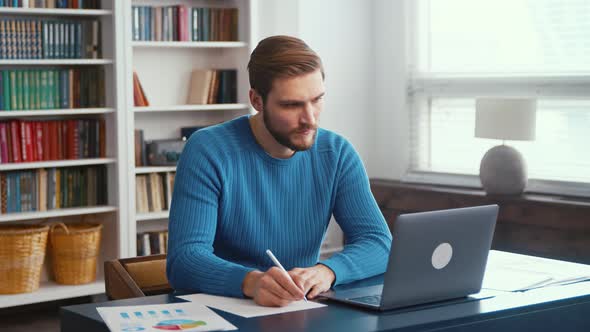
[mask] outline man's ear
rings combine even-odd
[[[263,102],[262,98],[255,89],[250,89],[249,92],[249,97],[251,105],[259,112],[262,112],[263,108]]]

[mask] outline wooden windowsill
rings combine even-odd
[[[389,180],[374,179],[370,181],[373,194],[391,228],[399,213],[409,213],[490,204],[498,204],[500,208],[493,246],[497,249],[569,260],[586,263],[590,262],[590,199],[552,195],[528,194],[517,196],[491,196],[479,189],[423,184],[412,184]]]

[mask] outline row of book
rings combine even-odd
[[[196,69],[192,71],[187,103],[190,104],[212,104],[235,103],[237,102],[237,70],[218,70]]]
[[[14,120],[0,123],[0,163],[36,162],[41,161],[88,158],[102,158],[106,156],[105,135],[105,124],[103,119],[83,119],[79,120],[65,120],[31,121]]]
[[[107,204],[106,166],[88,166],[86,167],[58,168],[40,169],[25,171],[4,172],[0,173],[0,209],[1,213],[45,211],[54,209],[101,205]]]
[[[160,212],[169,209],[171,201],[174,184],[175,172],[167,172],[163,173],[153,173],[136,175],[136,212],[139,213]]]
[[[0,7],[10,7],[33,8],[61,8],[65,9],[67,8],[74,9],[100,9],[100,0],[0,0]]]
[[[238,41],[238,8],[189,8],[183,5],[177,5],[175,6],[158,7],[148,6],[132,6],[133,19],[132,32],[133,40],[138,41]]]
[[[168,230],[163,230],[161,231],[157,231],[145,232],[137,233],[137,256],[145,256],[157,254],[167,254],[168,234]]]
[[[102,56],[102,52],[99,41],[101,37],[101,26],[99,20],[51,20],[29,19],[1,19],[0,24],[0,59],[60,59],[83,58],[98,58]]]
[[[93,107],[104,107],[106,103],[105,98],[105,75],[103,67],[90,67],[86,68],[66,69],[46,69],[36,70],[32,69],[14,70],[0,70],[0,110],[27,110],[84,108]]]

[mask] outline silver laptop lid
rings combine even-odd
[[[385,273],[381,305],[382,309],[387,309],[412,305],[465,296],[480,291],[489,250],[490,249],[499,208],[495,205],[482,206],[426,212],[400,215],[394,223],[392,234],[393,240],[387,269]]]

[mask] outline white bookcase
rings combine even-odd
[[[20,163],[0,164],[0,172],[19,170],[55,167],[61,168],[88,165],[105,165],[107,169],[107,190],[108,204],[103,206],[58,209],[46,211],[0,214],[0,223],[38,223],[44,221],[78,221],[83,218],[88,221],[103,223],[102,239],[100,254],[97,264],[98,275],[96,282],[78,286],[64,286],[51,281],[47,257],[43,269],[41,286],[36,292],[11,295],[0,295],[0,308],[81,296],[104,293],[103,261],[128,255],[128,238],[126,218],[127,214],[126,201],[127,184],[124,180],[127,169],[126,128],[125,100],[120,92],[124,89],[124,70],[123,39],[121,35],[123,20],[123,2],[116,0],[101,0],[101,10],[71,9],[0,8],[0,15],[4,18],[39,18],[52,19],[95,18],[101,20],[103,59],[46,59],[24,60],[0,60],[0,69],[14,69],[81,66],[102,66],[105,71],[105,86],[106,108],[39,110],[9,111],[0,111],[0,121],[15,119],[36,119],[40,120],[82,118],[87,117],[104,119],[106,127],[106,158]]]
[[[136,213],[135,180],[138,174],[173,172],[177,169],[173,166],[157,167],[152,166],[135,167],[134,156],[134,129],[143,129],[145,141],[157,139],[180,138],[180,128],[194,126],[215,124],[249,112],[248,92],[249,86],[246,68],[250,53],[253,47],[254,26],[253,19],[256,8],[256,0],[190,0],[170,1],[134,0],[125,2],[125,26],[126,88],[127,128],[127,140],[130,151],[126,159],[128,196],[127,202],[128,208],[127,213],[129,241],[129,255],[134,256],[136,252],[136,234],[140,232],[167,229],[168,211],[148,213]],[[238,8],[238,41],[211,42],[175,41],[132,41],[132,6],[169,6],[181,4],[187,7]],[[187,105],[187,100],[191,73],[193,69],[238,69],[238,104]],[[133,70],[136,71],[150,105],[146,107],[134,107],[133,98]]]
[[[79,117],[102,117],[106,123],[106,158],[11,164],[0,164],[0,172],[18,170],[54,167],[69,167],[87,165],[107,165],[108,204],[104,206],[60,209],[50,211],[0,214],[0,223],[37,223],[48,219],[58,221],[76,221],[83,217],[90,221],[97,221],[104,225],[96,282],[78,286],[62,286],[51,281],[48,266],[45,266],[40,289],[32,293],[0,296],[0,308],[103,293],[104,289],[103,262],[108,260],[136,255],[136,234],[140,232],[165,229],[168,222],[168,211],[140,214],[136,213],[135,176],[139,174],[174,172],[175,166],[155,166],[135,167],[134,152],[134,129],[143,129],[145,140],[179,138],[179,127],[215,124],[251,112],[248,100],[249,85],[246,67],[249,56],[257,40],[257,0],[101,0],[101,10],[0,8],[0,15],[4,18],[16,17],[21,18],[35,17],[50,18],[99,18],[102,24],[103,59],[62,59],[0,60],[0,69],[11,68],[78,66],[104,66],[105,72],[106,108],[38,110],[0,112],[0,122],[12,119],[69,119]],[[238,42],[149,42],[132,40],[132,5],[168,6],[182,4],[188,7],[220,7],[239,8]],[[191,71],[196,68],[219,69],[238,69],[238,102],[234,104],[210,105],[186,105]],[[133,69],[137,73],[150,103],[150,107],[133,107]],[[330,248],[323,248],[322,253],[329,253]]]

